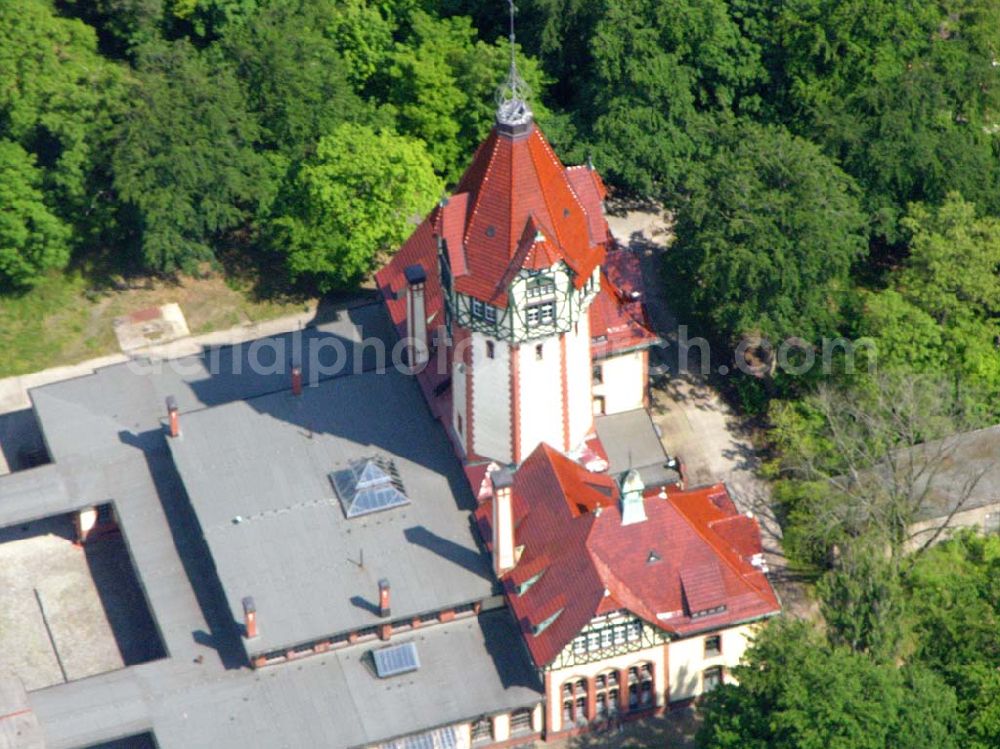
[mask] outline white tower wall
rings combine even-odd
[[[567,399],[569,431],[568,448],[573,449],[579,446],[593,427],[591,342],[590,338],[589,315],[584,314],[571,331],[565,335],[567,387]]]
[[[495,340],[479,332],[473,332],[471,336],[472,358],[475,379],[472,396],[473,428],[473,451],[478,455],[488,457],[503,463],[513,462],[513,452],[511,442],[511,365],[510,346],[505,342]],[[487,350],[489,342],[493,344],[493,358],[488,357]]]
[[[466,376],[464,364],[457,360],[452,363],[452,396],[453,400],[452,419],[452,427],[458,439],[463,457],[466,451],[464,446],[467,444],[466,437],[468,425],[465,423],[467,411]]]
[[[560,450],[566,449],[564,434],[562,372],[562,347],[558,336],[537,341],[530,341],[519,346],[518,364],[519,416],[519,455],[522,460],[542,441]],[[541,346],[541,358],[536,352]]]

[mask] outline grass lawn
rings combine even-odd
[[[72,364],[94,357],[118,352],[118,348],[112,325],[113,318],[138,310],[171,302],[180,303],[192,335],[314,309],[316,301],[261,301],[254,299],[251,288],[228,282],[218,276],[198,279],[182,278],[177,283],[150,281],[140,288],[95,291],[83,274],[70,272],[64,275],[51,275],[29,292],[20,296],[0,296],[0,377],[23,374],[54,366]]]

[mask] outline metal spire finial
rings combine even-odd
[[[507,79],[498,91],[498,101],[497,120],[502,125],[512,126],[529,124],[532,116],[531,110],[527,105],[526,100],[530,92],[528,86],[518,73],[516,65],[515,26],[515,18],[516,8],[513,0],[507,0],[509,6],[510,22],[509,38],[510,46],[510,65]]]

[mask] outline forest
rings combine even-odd
[[[1000,0],[520,0],[517,18],[518,64],[539,123],[566,164],[592,159],[619,201],[662,206],[673,218],[675,235],[662,281],[681,319],[727,350],[744,340],[868,341],[878,359],[799,374],[736,375],[723,385],[742,413],[758,422],[790,559],[815,585],[826,625],[771,625],[751,652],[739,686],[724,686],[706,699],[701,747],[988,747],[1000,745],[1000,540],[966,537],[906,555],[901,531],[915,512],[895,487],[869,487],[863,495],[838,490],[828,478],[864,472],[901,448],[1000,421],[1000,53]],[[507,4],[501,0],[21,0],[0,5],[0,305],[30,299],[47,279],[83,272],[95,284],[108,275],[172,278],[209,272],[252,275],[275,294],[324,294],[353,288],[384,260],[456,179],[492,123],[496,91],[507,65]]]

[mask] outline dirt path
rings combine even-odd
[[[770,577],[780,596],[786,612],[798,616],[814,616],[814,604],[807,596],[802,585],[791,579],[782,546],[782,531],[773,511],[769,485],[758,477],[759,459],[745,424],[720,397],[700,372],[700,353],[692,344],[685,367],[678,366],[678,322],[662,292],[664,266],[669,255],[670,229],[663,216],[656,213],[634,211],[622,216],[609,216],[609,223],[618,241],[640,254],[646,285],[646,306],[656,332],[668,343],[661,352],[663,375],[654,379],[651,408],[653,419],[661,431],[663,443],[669,454],[678,456],[684,461],[690,486],[724,481],[740,511],[753,513],[761,525],[763,544]],[[690,330],[686,336],[690,342],[698,333]]]

